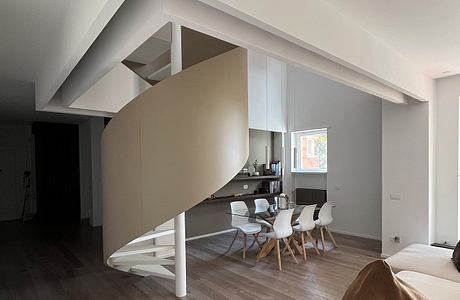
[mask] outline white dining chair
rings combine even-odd
[[[294,209],[290,209],[288,210],[281,210],[277,216],[274,222],[273,227],[273,231],[266,233],[261,233],[260,235],[268,239],[264,247],[272,249],[271,244],[274,240],[276,249],[279,270],[282,270],[281,258],[280,243],[281,239],[285,244],[296,264],[298,263],[293,251],[288,242],[288,238],[292,235],[293,231],[291,223],[292,216]],[[265,250],[262,248],[261,252]]]
[[[262,248],[258,240],[258,236],[261,231],[261,225],[257,223],[250,223],[248,218],[249,212],[247,205],[244,201],[235,201],[230,203],[231,210],[232,214],[232,222],[231,220],[232,227],[236,229],[236,233],[227,251],[228,252],[230,251],[240,231],[243,233],[243,258],[246,258],[247,244],[247,235],[251,235],[254,237],[254,241]]]
[[[255,213],[260,213],[268,211],[270,204],[267,199],[263,198],[259,198],[254,200],[255,208]],[[264,220],[258,219],[255,221],[267,228],[267,233],[272,228],[272,224]]]
[[[293,226],[293,230],[300,235],[302,246],[302,253],[305,261],[306,259],[306,238],[309,238],[318,256],[320,253],[317,247],[316,243],[311,234],[311,230],[313,230],[316,225],[314,219],[314,214],[317,204],[312,205],[308,205],[303,208],[301,213],[298,219],[297,218],[298,225]],[[307,235],[305,238],[305,234]]]
[[[259,199],[254,199],[255,209],[256,213],[259,212],[263,212],[268,210],[270,206],[270,205],[267,199],[263,198],[257,198]]]
[[[328,224],[329,226],[333,221],[332,212],[332,208],[335,207],[335,202],[331,201],[333,202],[328,202],[324,203],[319,212],[317,221],[316,219],[315,221],[316,227],[318,227],[320,231],[323,251],[324,254],[326,251],[324,235],[324,229],[327,232],[335,248],[337,247],[336,241],[335,240],[328,228]],[[318,242],[318,237],[317,240]]]

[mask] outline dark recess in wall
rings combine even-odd
[[[37,218],[41,223],[50,224],[68,224],[80,222],[80,190],[79,167],[79,130],[78,125],[51,123],[35,122],[31,128],[35,137],[36,182],[37,190]]]

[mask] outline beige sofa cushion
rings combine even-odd
[[[460,282],[460,274],[455,267],[451,260],[453,250],[419,244],[414,244],[407,247],[385,260],[392,268],[395,273],[406,270],[430,275],[457,282]]]
[[[410,285],[420,292],[425,296],[431,300],[456,300],[460,299],[460,283],[455,282],[437,277],[416,272],[410,271],[402,271],[396,274],[396,278],[397,277]]]

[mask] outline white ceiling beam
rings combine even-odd
[[[291,64],[308,70],[328,78],[369,93],[384,99],[397,103],[406,103],[407,96],[403,93],[378,81],[306,49],[285,39],[264,30],[202,3],[195,1],[168,0],[163,3],[163,13],[169,16],[172,21],[179,23],[196,30],[246,48],[258,49],[263,51],[269,55],[283,60]]]
[[[341,14],[325,2],[316,0],[291,0],[287,1],[271,0],[199,0],[202,2],[253,25],[269,32],[358,72],[418,100],[428,101],[433,98],[434,82],[414,64],[352,21]]]
[[[127,67],[120,62],[118,65],[100,79],[78,98],[73,102],[70,108],[86,109],[114,113],[118,113],[127,103],[152,86]]]
[[[169,21],[161,14],[161,0],[137,0],[135,1],[126,1],[120,8],[115,15],[68,77],[60,89],[60,93],[61,101],[63,106],[69,106],[96,82],[121,62],[139,46]]]
[[[121,5],[124,0],[80,0],[71,2],[66,14],[62,16],[63,20],[63,24],[60,29],[60,33],[56,40],[56,43],[51,43],[46,56],[41,58],[45,61],[43,69],[39,71],[35,84],[36,106],[37,110],[43,110],[53,97],[56,92],[73,69]]]
[[[66,114],[79,115],[85,116],[106,117],[113,117],[113,114],[109,112],[94,110],[89,109],[73,108],[63,107],[60,102],[61,101],[56,98],[52,98],[50,102],[40,111],[49,112]]]

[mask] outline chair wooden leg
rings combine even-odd
[[[300,233],[298,238],[295,234],[294,234],[292,243],[291,241],[290,244],[292,250],[293,248],[294,254],[296,251],[301,255],[302,255],[301,242],[300,235]]]
[[[320,231],[322,244],[323,250],[323,254],[327,253],[326,252],[325,242],[324,237],[323,227],[320,227]]]
[[[286,244],[288,249],[296,264],[298,264],[298,262],[291,247],[290,246],[287,239],[285,237],[283,240]]]
[[[262,258],[267,256],[272,250],[275,246],[275,241],[268,238],[264,245],[261,251],[257,254],[256,259],[257,262]]]
[[[294,234],[290,236],[288,240],[288,243],[286,243],[282,251],[282,254],[284,254],[287,249],[287,245],[291,243],[292,239],[294,238]]]
[[[337,248],[337,244],[333,236],[332,237],[332,233],[328,230],[327,226],[326,229],[325,227],[326,231],[328,234],[335,248]]]
[[[276,240],[276,249],[277,255],[278,265],[280,272],[282,269],[281,260],[280,245],[280,241],[278,240]]]
[[[306,253],[305,240],[304,236],[304,232],[301,232],[302,249],[303,255],[305,261],[307,260]]]
[[[313,238],[310,232],[308,231],[307,230],[307,235],[311,241],[314,247],[315,251],[319,256],[320,254],[320,253],[317,246],[317,240],[316,238],[316,242]]]
[[[262,249],[262,247],[258,239],[258,235],[260,234],[256,233],[258,234],[253,234],[255,242],[257,243],[260,249]]]
[[[244,233],[243,232],[244,237],[243,246],[243,259],[247,258],[246,257],[247,240],[247,235]]]
[[[237,237],[239,232],[238,231],[237,229],[234,237],[229,247],[226,252],[226,253],[230,251]]]
[[[316,234],[315,232],[316,240],[316,245],[318,248],[319,236],[319,230],[320,229],[316,228],[315,229]]]

